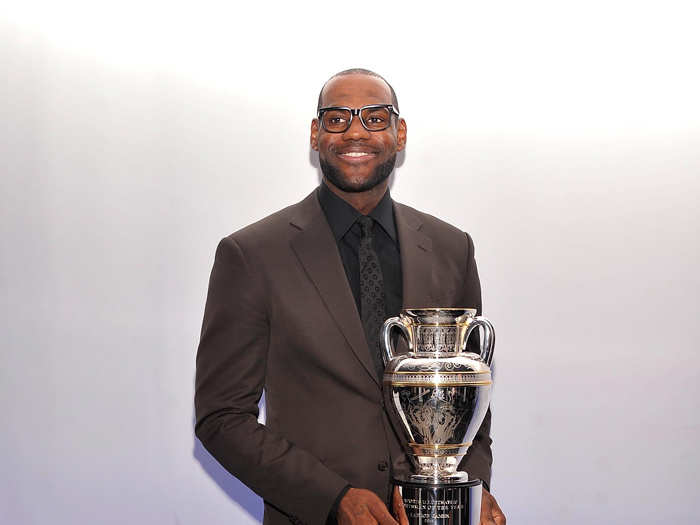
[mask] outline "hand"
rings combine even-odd
[[[480,525],[506,525],[506,518],[497,503],[495,499],[486,489],[482,488],[481,512],[480,521]]]
[[[409,524],[402,497],[400,492],[398,486],[395,486],[392,497],[392,508],[394,517],[399,519],[399,525],[409,525]]]
[[[350,488],[340,502],[338,509],[338,525],[399,525],[392,517],[383,501],[373,492],[363,489]]]

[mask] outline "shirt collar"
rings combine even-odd
[[[321,182],[318,195],[319,201],[336,240],[337,241],[341,239],[353,225],[362,214],[345,201],[330,190],[325,182]],[[378,204],[368,215],[381,225],[381,226],[395,243],[397,239],[395,221],[393,211],[393,202],[388,189]]]

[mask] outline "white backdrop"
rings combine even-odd
[[[699,248],[700,124],[697,12],[693,2],[539,1],[385,5],[375,2],[241,5],[231,2],[16,2],[3,8],[0,20],[0,236],[0,318],[2,353],[0,372],[0,522],[15,524],[251,524],[261,519],[261,501],[219,467],[193,436],[194,359],[214,250],[219,238],[305,196],[319,181],[307,138],[319,88],[330,74],[349,67],[368,67],[386,76],[396,89],[408,128],[408,148],[392,185],[394,198],[440,217],[473,234],[483,286],[485,313],[497,326],[497,381],[493,401],[494,474],[491,487],[512,524],[697,523],[700,462]]]

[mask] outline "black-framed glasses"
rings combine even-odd
[[[346,131],[351,127],[353,116],[358,116],[364,128],[369,131],[382,131],[388,128],[391,122],[391,118],[392,114],[398,117],[399,113],[394,108],[392,104],[374,104],[356,108],[336,106],[326,107],[318,109],[318,117],[323,128],[330,133],[341,133]]]

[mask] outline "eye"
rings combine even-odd
[[[346,127],[347,127],[350,116],[349,112],[345,110],[328,110],[323,116],[323,120],[324,126],[328,129],[332,131],[341,130]]]
[[[387,108],[366,108],[362,115],[366,126],[372,130],[381,130],[387,128],[390,117],[390,115]]]

